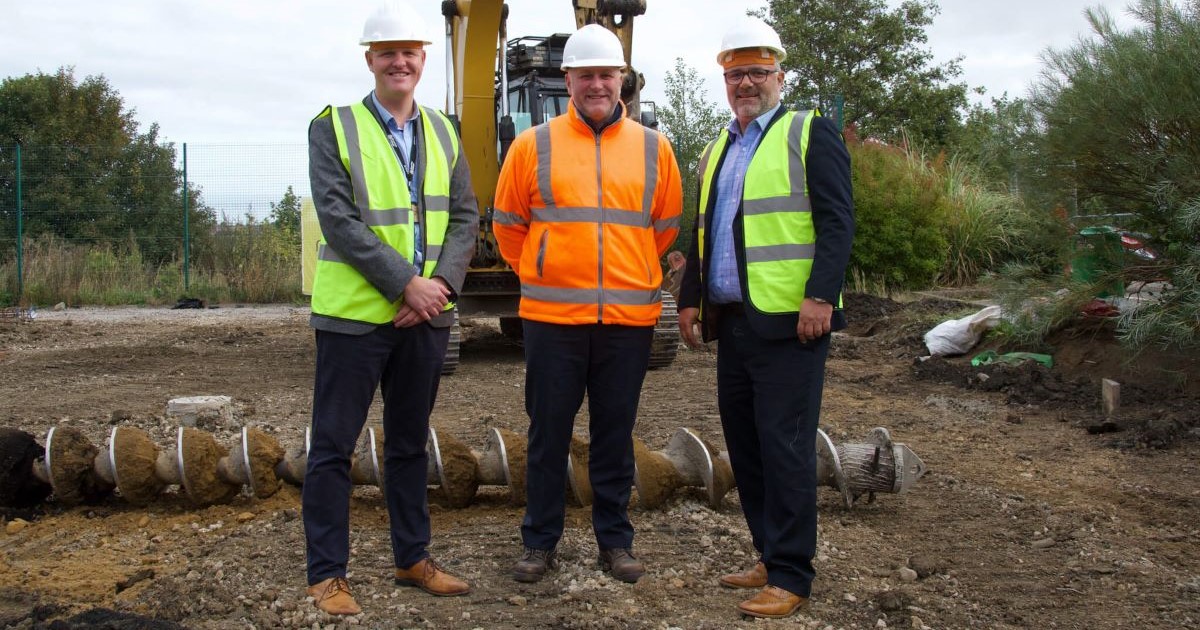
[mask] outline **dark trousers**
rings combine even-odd
[[[422,325],[398,330],[388,323],[361,337],[318,330],[311,441],[302,494],[302,511],[306,537],[308,581],[310,585],[330,577],[345,576],[349,553],[349,507],[352,484],[350,476],[351,458],[378,385],[383,399],[385,497],[389,515],[393,554],[396,567],[408,567],[427,556],[430,528],[426,486],[428,421],[436,396],[450,329]]]
[[[563,533],[569,447],[575,418],[586,392],[590,419],[589,477],[593,494],[592,521],[599,549],[632,548],[634,531],[627,512],[634,476],[632,435],[641,389],[648,363],[654,328],[611,325],[560,325],[523,320],[526,361],[526,409],[530,418],[526,478],[527,506],[521,529],[524,545],[536,549],[554,549]]]
[[[718,359],[718,403],[726,443],[742,507],[755,546],[767,568],[769,584],[808,598],[815,573],[811,562],[815,554],[817,526],[815,441],[823,386],[824,368],[831,336],[803,345],[798,339],[770,340],[761,338],[753,332],[743,314],[722,314],[719,326]]]

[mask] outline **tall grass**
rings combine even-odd
[[[268,224],[224,224],[216,230],[211,251],[199,252],[193,257],[186,291],[181,257],[159,266],[145,262],[134,237],[122,243],[78,244],[50,235],[26,240],[23,261],[23,294],[17,297],[17,271],[15,258],[0,262],[0,304],[51,305],[61,302],[72,306],[91,305],[159,305],[172,304],[185,297],[205,299],[210,303],[231,302],[267,303],[304,301],[301,289],[300,240],[294,231]]]
[[[912,146],[905,149],[909,169],[922,173],[938,187],[944,202],[941,213],[941,231],[948,246],[945,258],[936,278],[937,284],[945,286],[965,286],[973,284],[985,273],[998,270],[1007,263],[1018,263],[1048,272],[1061,264],[1068,241],[1066,226],[1060,222],[1046,209],[1031,209],[1026,207],[1018,196],[991,188],[984,183],[976,165],[956,155],[948,158],[944,152],[930,158]]]

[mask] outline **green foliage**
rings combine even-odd
[[[235,301],[256,302],[295,301],[300,293],[301,245],[299,239],[299,231],[266,223],[258,224],[252,220],[244,224],[226,223],[221,225],[214,246],[215,274],[225,279],[229,297]]]
[[[985,278],[984,285],[991,289],[993,295],[1001,306],[1007,318],[991,333],[1008,347],[1031,351],[1048,351],[1044,340],[1053,332],[1075,319],[1094,294],[1086,290],[1071,290],[1071,286],[1082,287],[1079,283],[1074,283],[1061,275],[1046,275],[1036,268],[1018,263],[1008,263],[997,272]]]
[[[947,242],[940,229],[941,218],[947,213],[947,201],[943,189],[927,169],[913,167],[913,162],[903,151],[875,143],[850,143],[856,222],[855,242],[851,253],[850,278],[860,288],[881,287],[888,292],[905,289],[924,288],[933,283],[947,254]]]
[[[24,236],[53,234],[80,244],[122,240],[131,227],[137,227],[136,245],[146,259],[160,264],[177,256],[182,248],[182,177],[174,167],[175,149],[158,141],[158,127],[153,123],[145,133],[139,133],[132,111],[126,110],[118,93],[100,75],[77,81],[71,68],[61,68],[54,74],[34,73],[0,82],[0,142],[21,144]],[[0,239],[15,239],[16,149],[8,146],[0,154]],[[213,224],[212,214],[199,203],[192,203],[189,220],[200,234]]]
[[[683,214],[679,236],[674,247],[688,254],[694,234],[699,192],[699,159],[706,145],[716,138],[719,131],[731,119],[716,104],[708,100],[702,79],[696,70],[677,58],[674,69],[668,72],[664,80],[664,90],[667,100],[666,106],[659,109],[659,121],[663,132],[670,140],[680,168],[683,185]]]
[[[1175,218],[1186,203],[1200,198],[1200,150],[1200,118],[1195,114],[1200,100],[1200,7],[1191,2],[1186,9],[1164,0],[1140,0],[1131,11],[1144,25],[1126,32],[1117,31],[1112,19],[1102,8],[1087,12],[1094,36],[1066,50],[1046,52],[1043,77],[1034,90],[1033,103],[1046,122],[1045,157],[1062,199],[1078,198],[1081,208],[1090,205],[1107,213],[1135,213],[1136,225],[1127,226],[1151,232],[1172,242],[1192,242],[1196,233],[1180,233]]]
[[[985,272],[996,269],[1009,262],[1017,262],[1049,273],[1060,269],[1065,246],[1069,241],[1066,225],[1048,213],[1026,209],[1019,197],[987,187],[975,166],[958,155],[946,161],[942,157],[930,162],[910,150],[909,157],[913,168],[927,168],[927,174],[940,184],[945,196],[947,210],[942,228],[948,244],[948,253],[938,277],[939,285],[964,286],[972,284]]]
[[[1027,192],[1045,176],[1039,156],[1041,133],[1039,119],[1028,101],[1019,98],[1010,99],[1005,95],[1000,98],[992,98],[990,105],[974,104],[968,113],[965,123],[955,136],[952,143],[956,157],[973,164],[985,185],[1015,195]]]
[[[293,186],[289,185],[279,203],[270,203],[271,210],[269,220],[277,227],[299,234],[301,223],[301,198],[294,193]]]
[[[177,260],[159,265],[146,260],[133,239],[129,243],[81,245],[50,234],[27,240],[25,250],[25,283],[22,303],[43,306],[64,302],[70,305],[172,304],[183,296],[203,298],[214,304],[222,301],[268,303],[301,301],[299,247],[294,234],[272,225],[224,225],[213,238],[214,259],[227,261],[221,268],[193,267],[188,289],[185,294],[181,262]],[[3,303],[12,303],[16,284],[15,261],[0,263],[0,297]]]
[[[816,106],[829,109],[836,95],[845,96],[844,125],[857,127],[859,136],[898,142],[906,132],[911,139],[938,147],[947,146],[960,124],[960,115],[967,105],[965,84],[951,82],[961,74],[960,57],[940,65],[933,65],[925,30],[939,10],[934,0],[906,0],[890,11],[886,0],[769,0],[765,9],[754,12],[776,28],[788,53],[782,67],[788,72],[784,102],[796,110]]]
[[[1167,262],[1160,271],[1175,287],[1158,307],[1143,308],[1121,320],[1124,338],[1136,346],[1196,347],[1200,342],[1200,299],[1196,299],[1200,269],[1197,210],[1200,204],[1200,117],[1196,114],[1200,98],[1200,5],[1193,1],[1181,5],[1165,0],[1139,0],[1129,10],[1142,24],[1122,33],[1106,11],[1097,8],[1086,13],[1094,35],[1064,50],[1046,52],[1043,58],[1046,66],[1030,100],[1046,129],[1041,158],[1047,169],[1045,195],[1082,214],[1120,215],[1123,226],[1147,232],[1158,238],[1157,247],[1166,253]]]
[[[1119,326],[1121,338],[1136,348],[1155,346],[1167,349],[1193,350],[1200,348],[1200,243],[1194,241],[1190,244],[1177,246],[1174,254],[1176,262],[1170,275],[1174,289],[1163,294],[1161,301],[1124,313]],[[1176,219],[1178,230],[1185,233],[1200,234],[1200,200],[1194,200],[1184,206]]]

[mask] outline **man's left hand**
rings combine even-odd
[[[810,298],[805,298],[800,307],[797,329],[797,336],[802,343],[814,341],[830,333],[833,305],[829,303],[819,302]]]

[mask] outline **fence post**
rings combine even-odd
[[[182,145],[183,179],[183,189],[182,193],[183,207],[183,229],[184,233],[183,252],[183,270],[184,290],[185,294],[189,291],[190,277],[190,237],[189,214],[188,210],[189,202],[189,192],[187,172],[187,145],[185,141]]]
[[[15,153],[15,175],[16,183],[15,187],[16,197],[16,251],[17,273],[17,302],[19,306],[23,291],[23,225],[22,184],[22,144],[17,141]]]

